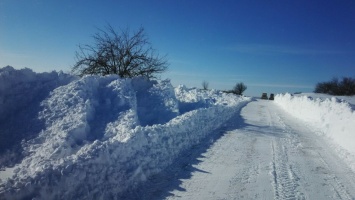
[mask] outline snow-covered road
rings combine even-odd
[[[328,141],[316,135],[300,121],[290,116],[277,106],[274,102],[258,100],[250,103],[245,107],[232,120],[219,130],[219,134],[213,138],[209,138],[188,152],[171,168],[149,180],[146,189],[135,194],[141,198],[152,199],[276,199],[355,199],[355,175],[329,146]]]

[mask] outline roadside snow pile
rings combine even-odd
[[[133,189],[152,175],[158,173],[173,163],[180,153],[190,148],[227,121],[239,109],[251,99],[240,97],[216,91],[202,91],[181,86],[174,89],[169,81],[149,81],[142,78],[128,79],[121,79],[116,76],[99,77],[95,76],[88,76],[56,89],[42,102],[38,117],[44,121],[44,127],[37,137],[23,144],[24,148],[28,155],[15,167],[13,176],[9,179],[3,180],[0,184],[0,198],[13,199],[29,198],[50,199],[113,199],[121,197],[127,191]]]
[[[47,97],[54,88],[67,84],[75,78],[62,72],[36,73],[27,68],[19,70],[15,70],[14,68],[8,66],[0,69],[0,139],[0,157],[1,155],[0,163],[3,164],[8,161],[7,157],[3,153],[11,148],[25,138],[28,139],[32,137],[40,131],[42,122],[37,118],[40,102]]]
[[[293,96],[289,94],[283,94],[285,95],[278,94],[275,98],[275,103],[276,103],[292,115],[306,122],[311,127],[315,128],[317,132],[329,138],[338,145],[339,145],[338,150],[341,155],[350,162],[351,167],[355,172],[355,144],[354,146],[355,138],[355,113],[352,107],[354,106],[345,101],[335,97],[327,98],[314,98],[310,96]]]
[[[57,87],[62,85],[67,84],[74,78],[69,75],[59,72],[54,71],[50,73],[36,73],[31,70],[27,68],[19,70],[15,70],[12,66],[8,66],[0,69],[0,120],[2,120],[7,116],[14,113],[18,110],[20,110],[27,106],[34,100],[38,98],[38,96],[44,96],[48,95],[50,91]]]
[[[317,93],[299,93],[301,94],[296,94],[293,96],[307,96],[314,99],[318,99],[318,98],[322,100],[328,99],[335,98],[339,101],[344,101],[350,104],[353,110],[355,110],[355,96],[335,96],[327,94]]]

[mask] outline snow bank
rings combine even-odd
[[[335,98],[339,101],[343,101],[349,103],[354,111],[355,107],[355,96],[335,96],[327,94],[317,93],[299,93],[301,94],[296,94],[293,96],[307,96],[314,99],[319,99],[323,100],[328,99]]]
[[[190,148],[223,124],[250,99],[222,93],[218,91],[202,91],[181,86],[174,89],[169,81],[154,82],[140,78],[132,79],[121,79],[116,76],[99,77],[95,76],[87,76],[54,90],[47,99],[42,102],[38,117],[45,121],[45,127],[37,137],[24,144],[25,150],[28,154],[14,170],[14,176],[0,183],[0,198],[14,198],[65,199],[107,199],[118,198],[126,191],[132,189],[152,175],[161,171],[171,164],[178,157],[181,152]]]
[[[25,138],[31,138],[34,134],[38,134],[42,127],[41,122],[37,119],[40,102],[48,96],[48,94],[55,88],[67,84],[75,78],[62,72],[36,73],[27,68],[19,70],[15,70],[13,67],[8,66],[0,69],[0,149],[0,155],[4,153],[5,150],[10,148]],[[4,156],[1,157],[0,163],[4,163]]]
[[[42,97],[45,96],[56,87],[69,83],[74,78],[69,75],[59,72],[54,71],[49,73],[36,73],[29,69],[28,68],[17,70],[10,66],[6,66],[8,67],[0,68],[0,120],[4,119],[8,115],[22,109],[30,104],[34,100],[40,96]]]
[[[355,139],[355,113],[351,105],[346,101],[336,98],[337,97],[325,98],[323,95],[322,98],[314,98],[310,96],[293,96],[289,94],[283,94],[285,95],[278,94],[275,98],[275,103],[294,116],[306,122],[309,126],[314,128],[319,133],[329,138],[339,146],[339,153],[341,153],[343,157],[349,161],[354,171],[355,169],[355,147],[354,143]]]

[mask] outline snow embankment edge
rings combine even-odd
[[[325,136],[331,142],[338,153],[349,165],[352,170],[355,171],[355,147],[354,143],[355,139],[355,113],[351,106],[348,102],[340,100],[334,97],[328,98],[313,98],[309,96],[295,96],[287,93],[285,94],[279,94],[275,96],[275,103],[293,116],[301,120],[316,133],[321,136]]]

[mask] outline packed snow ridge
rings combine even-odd
[[[74,77],[60,72],[40,73],[36,73],[27,68],[19,70],[15,70],[14,68],[8,66],[0,69],[0,137],[1,135],[0,144],[0,168],[5,162],[9,164],[9,156],[5,156],[5,152],[9,150],[9,148],[18,148],[19,145],[22,139],[29,139],[33,137],[41,131],[41,121],[37,119],[38,111],[40,108],[40,102],[46,98],[52,90],[60,86],[65,85],[74,80]]]
[[[214,90],[201,90],[179,86],[174,88],[169,81],[151,81],[143,78],[121,79],[117,76],[87,76],[79,79],[57,72],[42,74],[37,74],[28,69],[18,70],[8,67],[0,70],[0,99],[1,109],[0,130],[5,130],[19,139],[13,140],[1,135],[1,137],[14,143],[18,142],[23,150],[21,158],[14,167],[0,162],[2,168],[12,172],[11,177],[0,180],[0,198],[13,199],[29,198],[48,199],[106,199],[117,198],[128,190],[133,189],[152,175],[156,174],[168,167],[184,151],[190,148],[229,120],[251,98],[241,97]],[[28,140],[24,135],[31,132],[32,136]],[[12,119],[7,119],[7,115],[13,115]],[[26,129],[15,128],[25,126]],[[21,121],[16,119],[21,115]],[[35,122],[35,126],[28,124]]]
[[[326,137],[333,142],[333,146],[338,152],[341,157],[346,160],[349,164],[353,171],[355,171],[355,147],[354,143],[355,139],[355,126],[354,97],[336,97],[328,95],[310,94],[290,95],[292,94],[278,94],[275,98],[275,102],[290,114],[304,121],[306,125],[313,129],[315,133]]]

